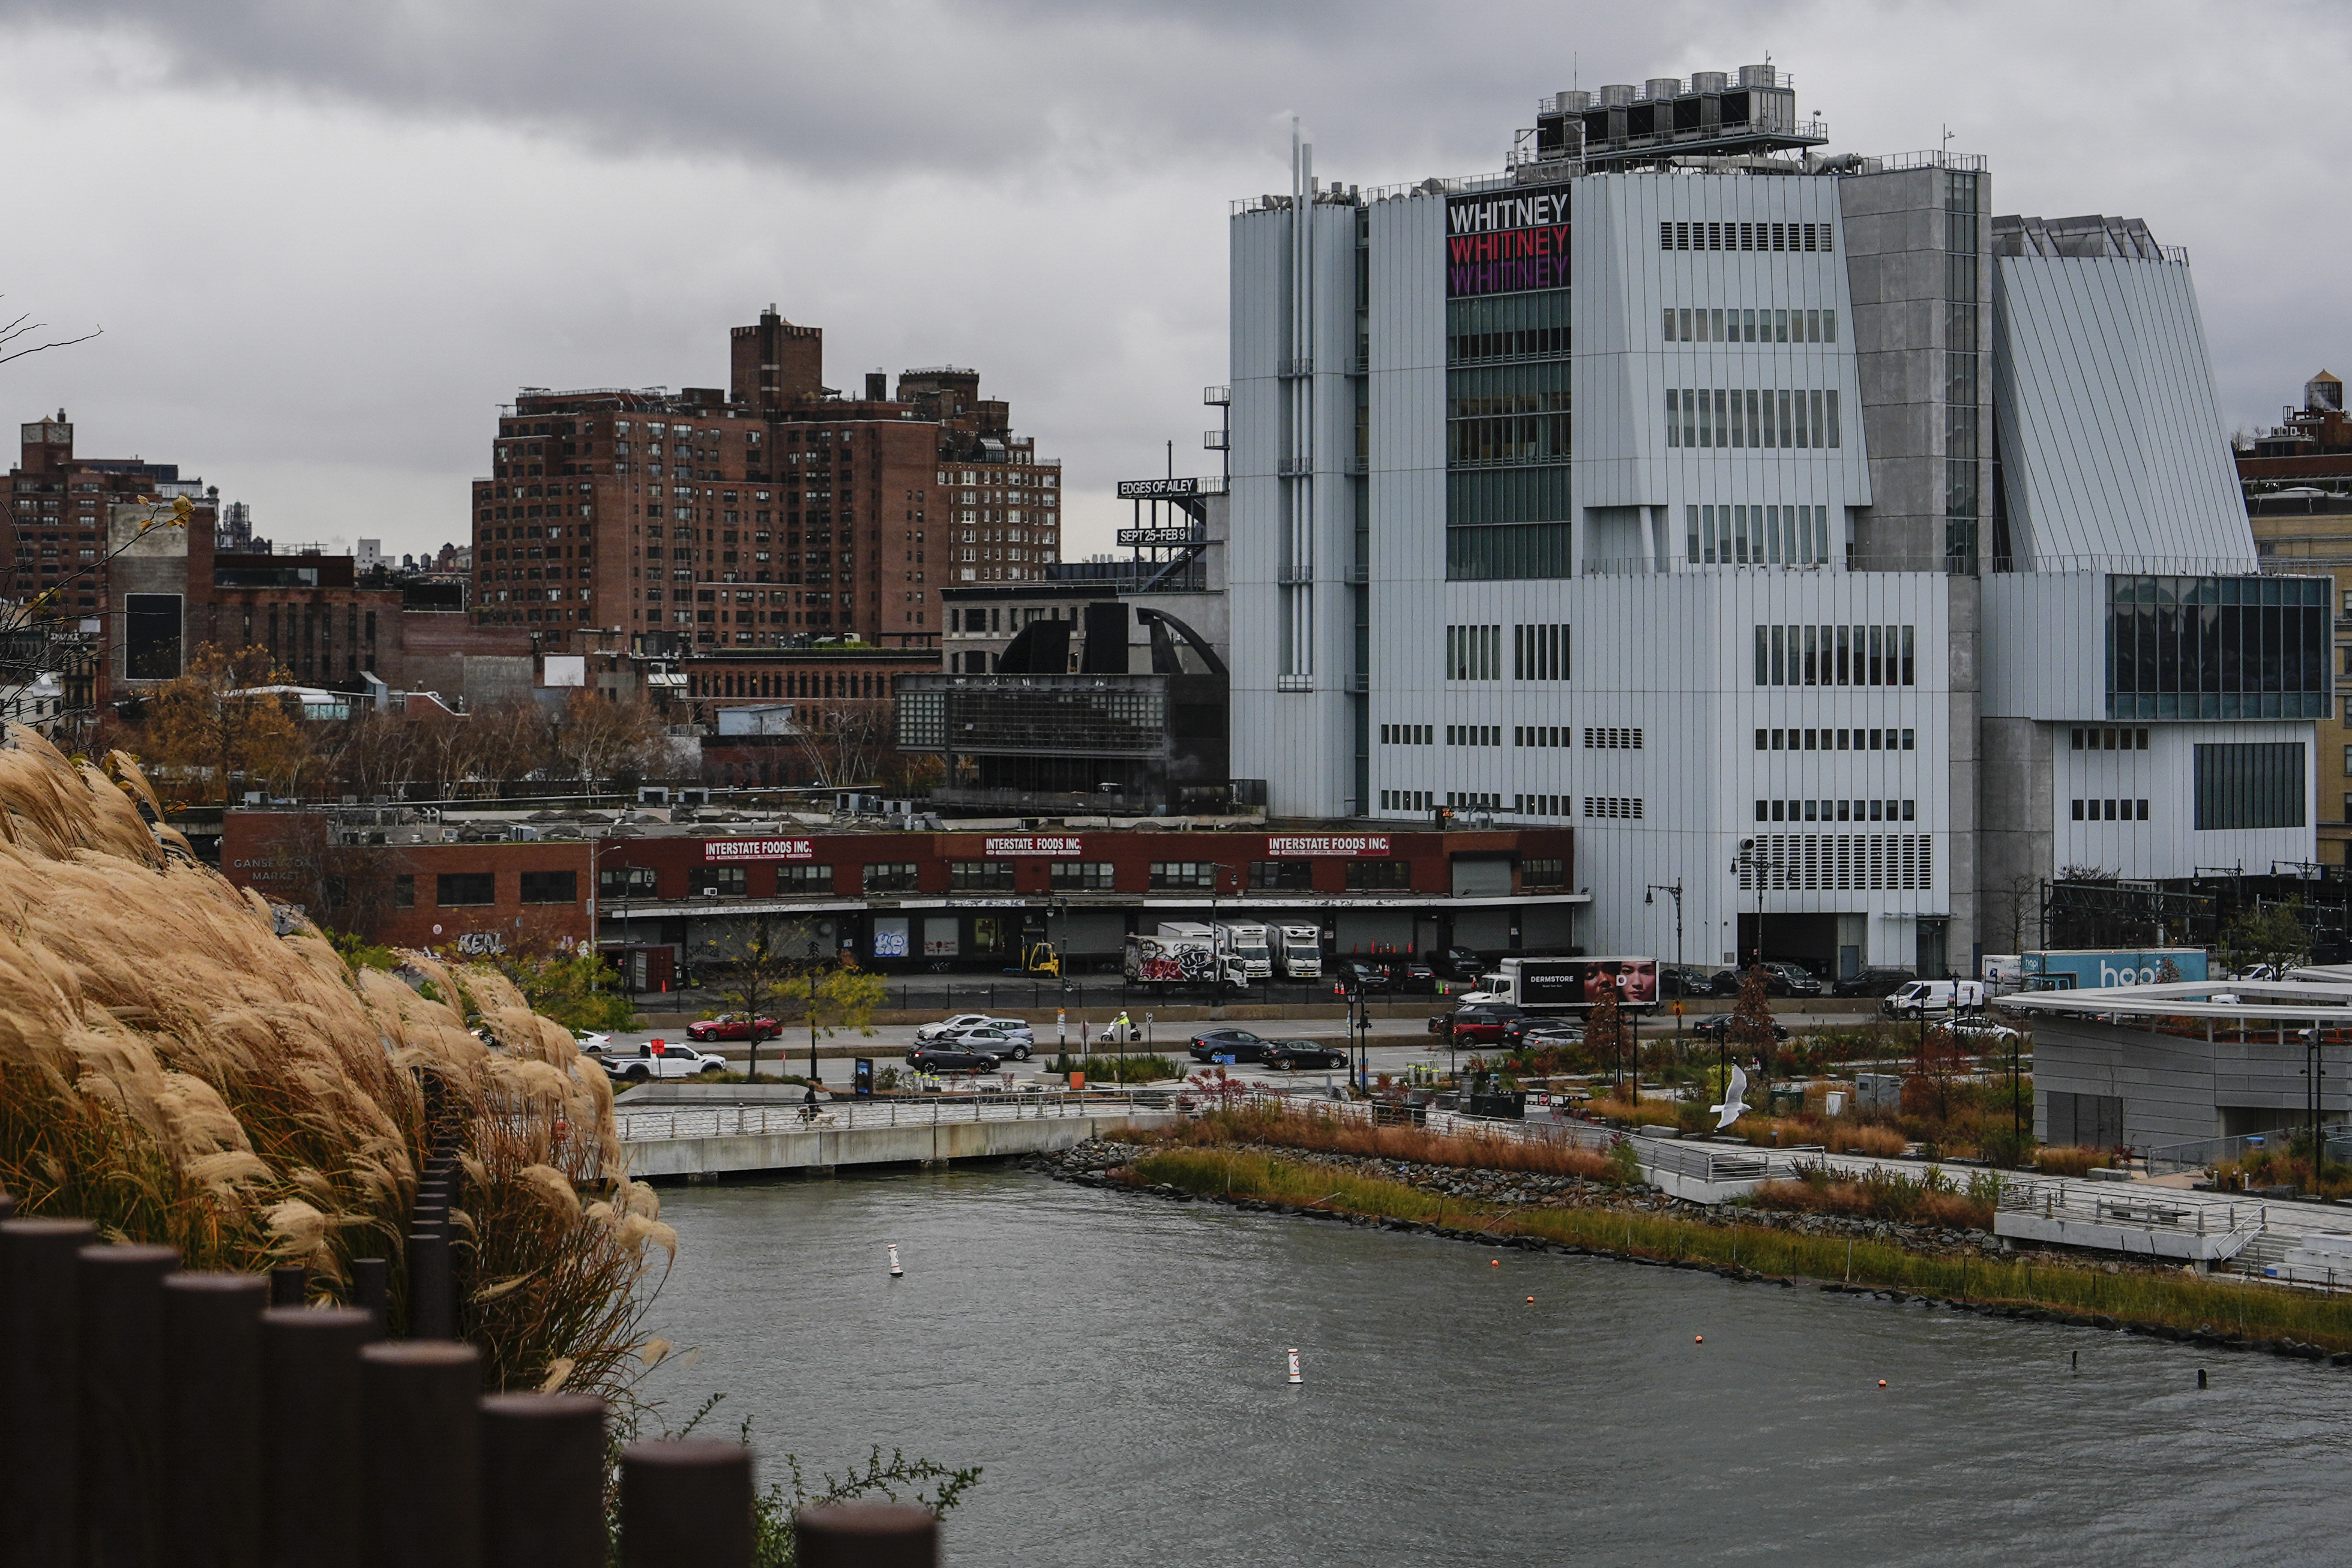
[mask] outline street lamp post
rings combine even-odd
[[[819,960],[819,943],[812,938],[808,944],[807,960],[809,990],[807,1002],[810,1034],[810,1082],[813,1086],[819,1082],[817,996]],[[753,1026],[756,1031],[756,1018]]]
[[[1645,904],[1654,903],[1656,892],[1667,892],[1673,899],[1675,913],[1676,997],[1675,1007],[1675,1030],[1678,1040],[1683,1031],[1683,1010],[1680,1004],[1685,982],[1683,936],[1684,933],[1683,884],[1679,876],[1674,884],[1648,884],[1645,889]]]

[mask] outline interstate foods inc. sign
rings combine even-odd
[[[1028,856],[1078,857],[1082,852],[1083,845],[1080,836],[1009,836],[986,838],[983,842],[983,854],[989,858]]]
[[[1570,281],[1568,196],[1561,193],[1453,196],[1447,202],[1447,298],[1452,298],[1567,287]]]
[[[1297,836],[1269,836],[1266,841],[1266,855],[1271,859],[1324,856],[1348,857],[1369,856],[1388,856],[1391,841],[1386,835],[1301,835]]]
[[[705,841],[703,847],[705,863],[751,861],[803,861],[814,859],[814,840],[809,838],[738,839]]]

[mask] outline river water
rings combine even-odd
[[[751,1416],[763,1484],[793,1452],[811,1469],[838,1469],[874,1444],[987,1472],[945,1528],[956,1568],[1053,1564],[1184,1565],[1788,1563],[1815,1564],[2335,1563],[2352,1557],[2352,1374],[2294,1363],[1584,1259],[1487,1252],[1457,1243],[1098,1192],[1009,1170],[964,1170],[668,1189],[663,1209],[681,1240],[653,1326],[695,1354],[657,1369],[646,1385],[672,1418],[721,1390],[720,1427]],[[1307,1381],[1286,1385],[1285,1350],[1300,1349]],[[907,1276],[887,1278],[888,1242],[900,1245]]]

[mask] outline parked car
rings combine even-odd
[[[1033,1029],[1026,1021],[1015,1019],[998,1019],[982,1022],[970,1023],[940,1030],[929,1037],[918,1036],[919,1040],[926,1038],[945,1040],[962,1039],[977,1032],[992,1032],[1009,1039],[1034,1040]]]
[[[698,1041],[722,1040],[761,1040],[776,1038],[782,1030],[777,1019],[763,1016],[755,1019],[749,1014],[730,1012],[689,1023],[687,1027],[688,1037]]]
[[[1978,1051],[2006,1048],[2011,1041],[2022,1039],[2021,1030],[1989,1017],[1977,1015],[1959,1017],[1946,1025],[1960,1043]]]
[[[1659,967],[1659,985],[1662,997],[1672,999],[1697,997],[1710,997],[1717,993],[1714,977],[1707,971],[1697,967],[1662,963]]]
[[[729,1063],[720,1056],[674,1042],[653,1041],[635,1054],[606,1053],[597,1058],[613,1081],[634,1083],[651,1081],[685,1079],[728,1071]]]
[[[1811,997],[1822,995],[1827,988],[1822,981],[1801,966],[1784,961],[1766,961],[1763,966],[1767,975],[1767,994],[1786,997]]]
[[[1240,1029],[1218,1028],[1197,1032],[1190,1040],[1189,1053],[1195,1061],[1207,1063],[1221,1056],[1230,1057],[1235,1063],[1260,1060],[1267,1041],[1251,1032]]]
[[[1397,990],[1415,994],[1433,994],[1436,989],[1440,976],[1432,965],[1419,961],[1411,961],[1397,965],[1391,972],[1391,984]]]
[[[1025,1030],[1016,1035],[996,1029],[967,1028],[949,1037],[918,1043],[944,1049],[954,1048],[986,1052],[1003,1060],[1024,1061],[1031,1058],[1034,1042]]]
[[[613,1047],[610,1034],[582,1029],[572,1030],[576,1045],[582,1053],[593,1056],[606,1053]]]
[[[1432,963],[1441,973],[1456,979],[1476,979],[1485,970],[1484,961],[1477,952],[1465,947],[1454,946],[1444,949],[1433,956]]]
[[[1735,997],[1738,994],[1744,972],[1737,968],[1719,968],[1711,972],[1708,977],[1714,988],[1713,993],[1717,996]]]
[[[948,1037],[961,1030],[972,1028],[995,1028],[1010,1032],[1028,1033],[1031,1026],[1024,1019],[995,1017],[982,1013],[970,1012],[951,1016],[940,1021],[919,1026],[915,1032],[915,1039],[919,1041]]]
[[[1327,1069],[1346,1066],[1349,1053],[1341,1048],[1303,1040],[1279,1040],[1264,1041],[1259,1059],[1266,1067],[1285,1071],[1302,1069]]]
[[[1692,1026],[1692,1034],[1712,1043],[1720,1043],[1729,1039],[1734,1015],[1721,1013],[1700,1020]],[[1790,1030],[1776,1021],[1771,1026],[1775,1042],[1784,1042],[1790,1039]]]
[[[1836,981],[1832,988],[1832,994],[1838,997],[1885,997],[1916,978],[1913,970],[1892,967],[1872,967],[1860,969],[1853,975]]]
[[[1446,1014],[1436,1015],[1429,1019],[1429,1031],[1458,1045],[1496,1043],[1515,1044],[1533,1020],[1529,1015],[1516,1007],[1494,1002],[1465,1003]]]
[[[905,1059],[908,1066],[926,1071],[993,1071],[999,1065],[1000,1059],[992,1052],[976,1046],[919,1042],[908,1049]]]
[[[1330,972],[1334,981],[1334,992],[1342,992],[1352,989],[1369,992],[1389,989],[1392,983],[1391,972],[1387,965],[1356,959],[1342,959],[1332,965]]]

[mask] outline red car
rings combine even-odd
[[[689,1023],[687,1028],[688,1037],[696,1041],[763,1040],[778,1038],[781,1025],[773,1018],[761,1017],[755,1020],[744,1014],[728,1013]]]

